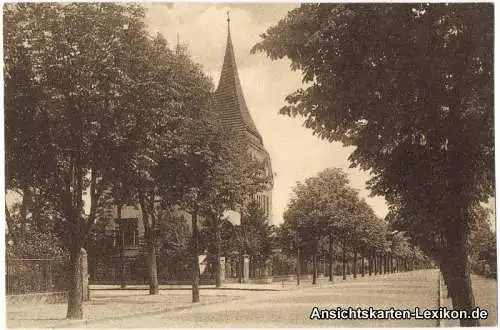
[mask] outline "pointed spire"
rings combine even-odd
[[[230,31],[230,20],[229,11],[226,11],[227,17],[228,31],[226,49],[221,72],[219,83],[215,94],[215,98],[214,102],[222,116],[224,121],[236,128],[237,127],[243,129],[248,132],[258,141],[257,144],[262,145],[262,139],[254,123],[248,110],[240,83],[235,57]]]

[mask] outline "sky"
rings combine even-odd
[[[282,223],[282,215],[292,194],[292,189],[297,183],[316,174],[326,168],[338,167],[348,173],[351,183],[373,208],[377,215],[384,217],[388,211],[384,198],[368,198],[369,192],[365,188],[365,183],[369,178],[368,173],[355,169],[349,169],[348,155],[354,150],[345,148],[340,144],[323,141],[312,135],[312,131],[303,127],[301,117],[291,118],[278,114],[279,109],[284,105],[284,97],[302,86],[300,72],[291,72],[289,60],[272,61],[263,54],[250,55],[250,50],[260,39],[259,35],[275,24],[297,5],[293,4],[213,4],[157,3],[143,5],[147,8],[146,23],[150,32],[163,34],[172,45],[176,45],[178,37],[181,44],[186,44],[194,61],[199,62],[217,86],[223,61],[227,34],[226,14],[229,9],[231,21],[231,34],[242,88],[249,110],[270,154],[275,175],[273,197],[273,224]]]

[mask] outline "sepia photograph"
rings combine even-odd
[[[4,249],[5,328],[378,328],[497,327],[498,319],[493,53],[494,33],[494,3],[364,3],[15,2],[3,4],[3,121],[5,222]]]

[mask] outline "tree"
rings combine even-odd
[[[193,302],[199,302],[199,230],[198,225],[203,215],[218,224],[220,214],[222,213],[221,206],[226,205],[227,195],[222,184],[222,188],[219,179],[231,179],[224,175],[225,169],[221,160],[227,159],[225,135],[221,134],[221,127],[215,123],[214,117],[209,114],[200,113],[199,118],[204,121],[202,126],[199,122],[189,128],[192,135],[188,140],[190,155],[184,162],[184,166],[180,165],[184,170],[181,182],[176,185],[180,188],[180,206],[192,215],[192,240],[193,244],[192,267],[193,280],[192,285],[192,292]]]
[[[124,199],[139,204],[145,229],[145,235],[147,246],[147,260],[150,289],[150,294],[158,294],[157,267],[156,263],[159,240],[159,228],[166,219],[160,216],[161,210],[168,209],[181,205],[196,186],[195,181],[200,178],[195,174],[206,174],[210,164],[200,162],[218,155],[211,144],[217,134],[212,124],[213,116],[209,110],[210,100],[211,82],[198,65],[190,59],[187,49],[178,46],[175,52],[169,49],[167,42],[160,34],[153,39],[140,44],[141,53],[136,55],[138,43],[134,42],[134,47],[127,50],[136,63],[129,65],[130,77],[133,82],[133,96],[131,122],[123,129],[128,131],[126,148],[120,148],[112,155],[115,166],[112,170],[114,201],[119,205]]]
[[[286,97],[287,104],[280,112],[305,117],[305,125],[322,138],[356,147],[350,158],[351,164],[371,171],[373,178],[367,183],[373,194],[383,195],[396,213],[413,214],[412,221],[419,224],[417,232],[408,230],[410,235],[440,235],[446,242],[447,249],[440,250],[437,260],[449,283],[454,309],[472,310],[475,306],[470,280],[467,243],[472,222],[471,211],[481,202],[485,202],[493,193],[493,21],[493,7],[489,4],[344,4],[301,5],[273,27],[269,28],[253,51],[263,51],[273,59],[288,57],[292,62],[292,69],[303,71],[303,81],[311,85]],[[461,325],[478,325],[475,320],[461,320]]]
[[[200,250],[204,251],[208,251],[207,261],[212,267],[213,274],[215,277],[217,287],[217,278],[219,275],[219,282],[221,282],[219,266],[220,265],[219,261],[220,256],[228,255],[231,252],[239,250],[239,245],[236,236],[236,226],[231,223],[228,219],[223,217],[217,225],[213,223],[213,218],[207,218],[204,226],[200,232],[200,244],[201,242]]]
[[[221,227],[224,222],[223,217],[224,212],[228,210],[239,210],[241,214],[242,223],[247,216],[248,203],[252,203],[253,197],[262,192],[267,188],[271,179],[266,173],[264,163],[258,160],[254,159],[248,151],[249,146],[238,138],[237,132],[229,131],[224,126],[217,126],[218,145],[215,159],[207,181],[205,183],[207,191],[204,196],[205,200],[204,214],[206,218],[207,225],[212,228],[214,236],[215,248],[215,259],[216,287],[221,287],[221,269],[220,265],[221,249]]]
[[[161,267],[159,273],[163,272],[164,277],[166,275],[171,278],[181,279],[183,275],[186,275],[191,266],[189,259],[192,253],[191,248],[192,242],[191,242],[189,226],[184,215],[179,208],[174,208],[169,210],[164,210],[159,213],[159,229],[158,233],[159,247],[159,258]]]
[[[114,124],[126,122],[127,113],[124,106],[128,83],[125,64],[122,60],[123,44],[129,42],[131,38],[146,38],[141,19],[143,12],[135,6],[75,4],[62,5],[54,4],[26,4],[6,7],[4,28],[5,42],[5,92],[7,171],[8,182],[24,190],[27,186],[37,190],[44,200],[49,201],[60,216],[65,240],[69,245],[71,270],[67,318],[82,318],[82,302],[80,267],[81,250],[104,202],[103,195],[109,182],[106,173],[110,164],[107,157],[111,141],[120,141],[120,125]],[[89,189],[90,213],[85,215],[83,195]],[[124,34],[125,23],[132,27],[128,33]]]
[[[271,236],[274,228],[269,223],[264,211],[255,199],[248,203],[240,225],[236,228],[238,231],[240,239],[240,253],[249,255],[253,264],[262,267],[265,263],[270,258],[272,250],[271,243]]]
[[[198,172],[198,158],[210,158],[212,154],[207,136],[216,136],[211,128],[209,107],[212,84],[200,67],[191,61],[188,55],[179,51],[174,54],[161,36],[151,40],[145,30],[143,9],[135,5],[103,4],[20,4],[7,7],[5,14],[5,67],[7,179],[8,188],[28,192],[35,192],[57,212],[63,238],[70,248],[71,279],[67,318],[82,318],[82,304],[80,266],[81,250],[96,222],[114,201],[118,204],[138,202],[142,210],[148,245],[150,293],[158,292],[156,262],[158,210],[178,204],[192,188]],[[84,196],[89,190],[90,213],[84,213]],[[200,168],[199,173],[206,175],[206,169]]]
[[[316,278],[316,259],[325,238],[332,238],[341,243],[344,280],[346,273],[347,248],[351,248],[353,253],[353,266],[357,264],[357,255],[366,245],[375,246],[385,239],[385,228],[374,214],[370,206],[364,201],[360,199],[357,192],[349,186],[347,176],[341,169],[325,169],[314,177],[306,179],[304,183],[298,183],[294,191],[295,196],[291,200],[284,214],[284,229],[289,232],[289,236],[295,236],[295,243],[303,256],[311,256],[313,261],[313,283]],[[334,247],[332,243],[328,253],[332,256]]]

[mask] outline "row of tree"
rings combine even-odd
[[[410,244],[402,232],[392,231],[385,221],[376,216],[372,208],[362,199],[358,195],[357,191],[350,187],[346,173],[339,169],[335,168],[325,170],[313,177],[306,179],[304,183],[298,183],[294,190],[294,196],[289,203],[284,215],[284,222],[280,228],[279,236],[283,250],[290,255],[297,252],[299,265],[300,255],[304,258],[311,258],[313,265],[313,284],[316,284],[318,255],[328,256],[330,281],[333,280],[334,259],[341,254],[343,279],[346,278],[347,259],[352,260],[353,277],[357,276],[358,263],[362,263],[361,269],[364,273],[364,262],[368,260],[370,274],[378,269],[376,265],[385,265],[387,269],[393,269],[396,265],[427,261],[421,251]],[[298,277],[301,270],[297,269]]]
[[[233,133],[222,129],[211,106],[212,82],[190,58],[185,48],[178,44],[173,51],[161,35],[151,38],[145,29],[143,8],[136,5],[106,4],[10,4],[4,9],[5,113],[6,153],[6,188],[22,195],[21,219],[27,219],[27,212],[50,214],[53,230],[58,233],[69,250],[71,270],[67,318],[83,318],[80,267],[81,253],[95,224],[108,218],[110,207],[117,205],[119,219],[123,205],[131,204],[140,206],[146,233],[150,294],[158,293],[156,261],[158,233],[162,220],[161,210],[181,209],[192,214],[193,256],[193,301],[199,301],[198,224],[201,218],[209,219],[218,233],[224,210],[239,208],[244,218],[246,206],[253,196],[266,187],[268,182],[263,165],[250,157],[245,146],[233,138]],[[11,217],[7,214],[10,238],[15,245],[16,239]],[[220,246],[220,235],[216,234],[216,244]]]
[[[367,184],[374,195],[384,196],[390,207],[391,218],[396,228],[406,231],[417,245],[438,263],[447,284],[455,309],[472,310],[476,307],[471,285],[468,255],[470,234],[485,202],[494,195],[493,80],[493,4],[438,4],[305,4],[291,11],[281,21],[261,35],[262,40],[253,48],[253,52],[264,52],[272,59],[290,58],[292,70],[300,70],[308,87],[300,89],[286,97],[287,105],[281,109],[282,114],[305,117],[305,125],[322,138],[356,148],[350,156],[351,164],[371,172],[372,178]],[[461,325],[478,326],[478,320],[462,319]]]

